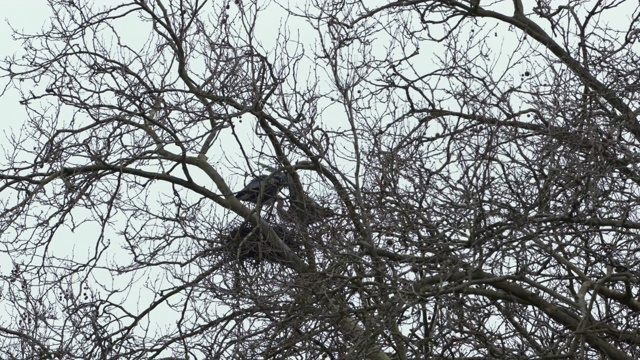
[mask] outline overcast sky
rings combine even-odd
[[[33,32],[41,29],[48,17],[50,12],[46,1],[0,1],[0,12],[3,16],[0,26],[0,56],[2,59],[19,51],[21,45],[17,42],[12,40],[11,28],[8,23],[11,23],[12,27],[17,30],[23,30],[26,32]],[[3,110],[3,117],[0,123],[0,129],[5,129],[9,126],[15,127],[22,123],[25,113],[24,109],[19,104],[19,97],[16,91],[10,90],[0,98],[0,106]],[[1,84],[3,87],[7,82],[3,78]]]
[[[49,9],[46,1],[27,0],[27,1],[6,1],[0,1],[0,14],[3,14],[3,21],[0,28],[0,54],[3,58],[20,51],[20,44],[15,42],[11,38],[11,30],[7,23],[9,21],[16,30],[23,30],[27,33],[34,33],[41,29],[49,17]],[[9,126],[17,130],[26,116],[23,108],[19,103],[20,99],[16,91],[10,90],[0,98],[0,106],[2,107],[4,115],[0,121],[0,130],[6,130]],[[0,272],[5,273],[9,272],[10,263],[0,259]],[[279,25],[278,21],[271,24],[264,24],[267,30],[270,26],[273,31],[277,31]],[[330,121],[339,121],[340,113],[330,115]],[[496,44],[496,48],[500,48],[504,45],[499,42],[507,34],[501,34],[499,40]],[[144,38],[145,33],[132,31],[131,34],[136,34]],[[630,1],[628,6],[632,7],[635,5],[635,1]],[[234,183],[232,187],[238,188],[242,184]],[[2,80],[2,85],[6,85],[6,80]],[[546,27],[546,23],[539,23],[544,27]],[[522,72],[527,69],[517,69]],[[239,178],[238,182],[244,181]],[[507,49],[502,51],[508,53]],[[76,233],[76,237],[81,236]],[[517,79],[517,73],[514,77]],[[628,13],[624,16],[628,17]]]

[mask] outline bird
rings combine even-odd
[[[277,173],[273,175],[258,175],[253,179],[241,190],[234,194],[237,199],[243,201],[247,201],[252,203],[256,203],[260,202],[264,205],[272,205],[276,200],[278,194],[287,182],[287,176],[283,173]]]
[[[284,209],[284,205],[285,199],[278,198],[277,203],[276,210],[281,219],[286,222],[299,224],[305,226],[321,221],[326,218],[338,215],[336,212],[328,208],[323,207],[307,195],[303,193],[299,200],[292,196],[289,198],[289,205],[288,209]]]

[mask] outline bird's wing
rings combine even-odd
[[[268,177],[265,175],[259,175],[254,178],[247,184],[243,190],[259,190],[263,181]]]

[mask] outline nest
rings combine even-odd
[[[224,245],[225,251],[231,260],[237,260],[243,262],[250,261],[257,264],[264,260],[276,263],[287,263],[285,250],[276,249],[267,238],[269,228],[261,228],[251,223],[245,223],[240,226],[232,229],[224,240]],[[300,254],[301,246],[294,231],[282,225],[273,225],[271,228],[282,242],[295,252]]]

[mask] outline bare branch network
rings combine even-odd
[[[20,93],[23,112],[10,115],[22,122],[5,135],[0,171],[0,304],[0,359],[640,359],[640,28],[638,3],[629,1],[310,1],[290,2],[178,0],[124,0],[118,3],[50,0],[50,21],[39,31],[13,31],[23,49],[1,61],[2,94]]]

